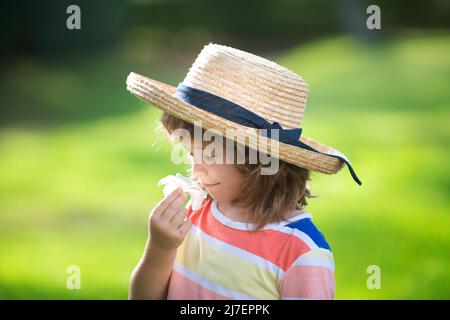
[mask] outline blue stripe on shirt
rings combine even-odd
[[[321,232],[319,231],[310,218],[305,218],[286,225],[286,227],[288,227],[296,229],[303,232],[309,236],[319,248],[323,248],[331,251],[331,249],[325,238]]]

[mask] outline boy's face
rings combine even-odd
[[[199,181],[210,194],[212,198],[218,202],[230,202],[235,199],[240,195],[242,187],[243,177],[234,164],[226,162],[224,157],[229,157],[224,150],[222,154],[212,153],[213,157],[209,157],[209,154],[204,151],[201,146],[195,146],[192,144],[188,151],[191,156],[191,169],[194,176],[198,177]]]

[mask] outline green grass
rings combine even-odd
[[[450,297],[450,271],[449,197],[450,183],[448,165],[450,129],[448,125],[450,101],[448,88],[450,84],[450,35],[404,36],[369,45],[350,38],[329,39],[294,48],[276,60],[302,75],[311,87],[303,133],[343,151],[350,159],[363,184],[359,186],[352,180],[346,167],[336,175],[313,174],[313,191],[320,198],[310,200],[309,210],[332,246],[336,263],[337,299],[441,299]],[[79,65],[73,62],[67,68],[73,76],[62,81],[61,67],[19,63],[9,68],[9,74],[26,67],[31,78],[41,75],[42,91],[38,87],[22,89],[23,77],[9,83],[11,95],[22,93],[19,104],[50,113],[51,108],[66,107],[66,113],[61,110],[56,122],[40,122],[32,126],[13,121],[0,127],[0,298],[51,299],[126,299],[129,275],[140,257],[147,235],[147,215],[163,194],[156,184],[160,177],[187,169],[170,163],[170,146],[159,132],[155,132],[159,110],[146,107],[124,91],[125,74],[118,57]],[[70,264],[81,267],[81,290],[66,290],[66,269]],[[369,290],[366,285],[368,265],[378,265],[381,269],[381,290]],[[107,74],[106,84],[101,84],[101,77],[95,75],[103,71]],[[87,73],[94,79],[89,86],[82,80]],[[53,94],[50,88],[59,83],[61,92]],[[99,105],[99,110],[88,112],[94,103]],[[172,78],[172,84],[181,79]]]

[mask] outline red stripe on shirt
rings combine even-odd
[[[171,276],[167,299],[168,300],[226,300],[230,300],[230,298],[216,293],[203,287],[187,278],[181,274],[174,270],[173,269]]]
[[[273,263],[286,272],[289,267],[300,255],[310,251],[309,246],[299,238],[276,230],[261,230],[252,232],[235,229],[226,226],[216,219],[210,211],[211,209],[212,199],[209,199],[196,211],[191,216],[193,224],[207,234],[211,235],[215,238],[246,251],[250,252]]]

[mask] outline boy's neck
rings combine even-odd
[[[246,212],[245,210],[232,205],[231,202],[223,201],[220,202],[217,202],[217,206],[218,210],[228,218],[234,221],[239,222],[250,223],[254,223],[254,221],[250,221],[244,217]],[[294,210],[290,210],[287,215],[284,215],[288,218],[287,219],[299,213],[299,210],[295,209]]]
[[[217,207],[220,212],[230,219],[237,222],[252,223],[254,222],[252,221],[248,221],[245,219],[245,215],[246,211],[240,208],[235,207],[230,203],[232,202],[220,201],[222,202],[217,202]]]

